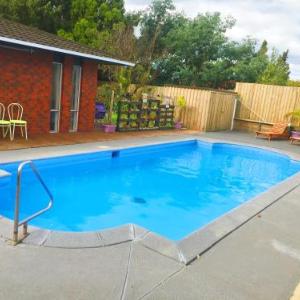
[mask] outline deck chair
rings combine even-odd
[[[8,132],[8,130],[9,132],[11,128],[10,125],[10,121],[4,119],[5,117],[5,107],[1,102],[0,104],[0,127],[2,127],[2,134],[4,138],[5,138]]]
[[[271,129],[270,130],[262,131],[256,131],[256,137],[261,136],[267,137],[270,142],[272,138],[288,138],[289,136],[288,127],[287,123],[275,123]]]
[[[25,137],[27,141],[27,121],[26,121],[22,119],[23,113],[23,108],[21,104],[17,103],[12,103],[8,105],[8,112],[11,129],[10,139],[13,140],[14,138],[15,128],[18,127],[19,127],[21,131],[21,135],[24,136],[24,135],[23,128],[25,132]]]

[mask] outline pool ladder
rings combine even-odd
[[[32,161],[23,161],[19,166],[17,172],[17,185],[16,192],[15,207],[14,222],[13,237],[13,241],[14,245],[18,244],[19,240],[18,234],[19,228],[19,227],[23,225],[23,237],[26,237],[28,234],[28,222],[47,211],[52,207],[53,203],[53,197],[47,186],[43,180],[35,165]],[[33,172],[41,184],[48,195],[50,200],[49,201],[48,205],[44,208],[26,218],[21,221],[19,221],[20,198],[21,186],[21,179],[23,170],[26,165],[30,166]]]

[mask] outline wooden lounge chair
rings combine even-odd
[[[256,137],[261,136],[267,137],[270,142],[272,138],[288,138],[289,136],[288,127],[287,123],[275,123],[271,129],[267,131],[257,131],[256,133]]]

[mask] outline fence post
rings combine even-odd
[[[239,98],[235,97],[234,102],[234,107],[232,117],[230,130],[232,131],[234,128],[234,123],[236,111],[238,99]]]

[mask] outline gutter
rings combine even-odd
[[[115,59],[103,56],[99,56],[75,51],[49,46],[44,45],[36,43],[28,42],[12,38],[9,38],[0,36],[0,41],[11,43],[24,46],[41,49],[45,50],[50,51],[67,54],[86,58],[104,62],[107,62],[111,64],[116,64],[124,66],[134,67],[135,65],[136,64],[127,61]]]

